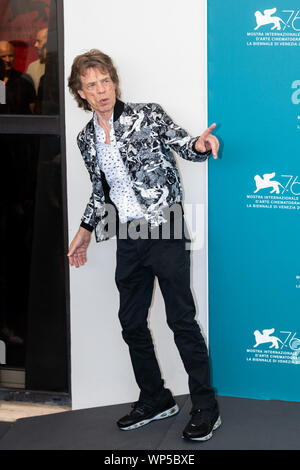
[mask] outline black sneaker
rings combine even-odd
[[[211,438],[214,430],[216,430],[221,424],[221,419],[218,410],[197,410],[191,413],[192,417],[183,432],[183,438],[191,440],[205,441]]]
[[[127,415],[120,419],[117,424],[121,430],[132,430],[138,428],[147,424],[151,422],[151,421],[163,419],[174,415],[179,412],[179,408],[172,396],[171,396],[169,400],[164,406],[153,407],[143,403],[137,402],[132,405],[133,410]]]

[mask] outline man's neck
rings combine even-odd
[[[102,113],[95,111],[96,113],[99,125],[101,125],[101,123],[107,124],[111,118],[113,114],[113,109],[110,110],[106,112]]]
[[[104,113],[100,113],[96,111],[97,121],[98,119],[98,125],[104,130],[105,134],[105,143],[109,145],[110,143],[110,138],[111,126],[109,122],[109,121],[111,118],[113,113],[113,109]]]

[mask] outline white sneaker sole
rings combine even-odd
[[[120,427],[121,430],[126,430],[124,431],[136,429],[148,424],[152,421],[167,418],[176,415],[179,411],[179,407],[176,403],[176,405],[167,410],[164,411],[149,419],[143,420],[133,425],[126,427]]]
[[[193,438],[189,437],[188,440],[202,441],[206,441],[210,439],[212,436],[214,431],[222,424],[221,417],[219,416],[212,430],[208,435],[201,437],[197,438]],[[186,439],[184,436],[182,437]]]

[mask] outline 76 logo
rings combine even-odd
[[[296,351],[300,351],[300,341],[296,336],[297,333],[296,332],[294,333],[290,331],[281,331],[279,332],[287,335],[282,343],[281,349],[285,348],[283,347],[288,347],[293,350]]]
[[[284,13],[288,13],[289,15],[288,19],[284,25],[283,30],[283,32],[286,28],[291,26],[293,30],[298,31],[300,31],[300,10],[296,11],[297,10],[283,10]]]
[[[289,191],[295,196],[300,195],[300,181],[298,181],[299,176],[287,175],[281,175],[282,178],[287,178],[286,184],[283,188],[282,194]]]

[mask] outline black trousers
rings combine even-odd
[[[183,236],[179,239],[150,239],[121,239],[117,236],[117,253],[116,282],[120,295],[119,319],[121,323],[123,338],[128,345],[136,381],[140,390],[139,401],[152,405],[163,402],[171,392],[164,388],[164,384],[155,354],[151,333],[148,328],[147,317],[152,298],[155,277],[157,277],[165,303],[167,324],[174,333],[174,339],[189,379],[189,387],[192,404],[192,410],[202,408],[214,408],[216,404],[215,394],[210,384],[210,372],[207,348],[198,324],[195,319],[195,305],[190,287],[190,251],[186,249],[187,239]]]

